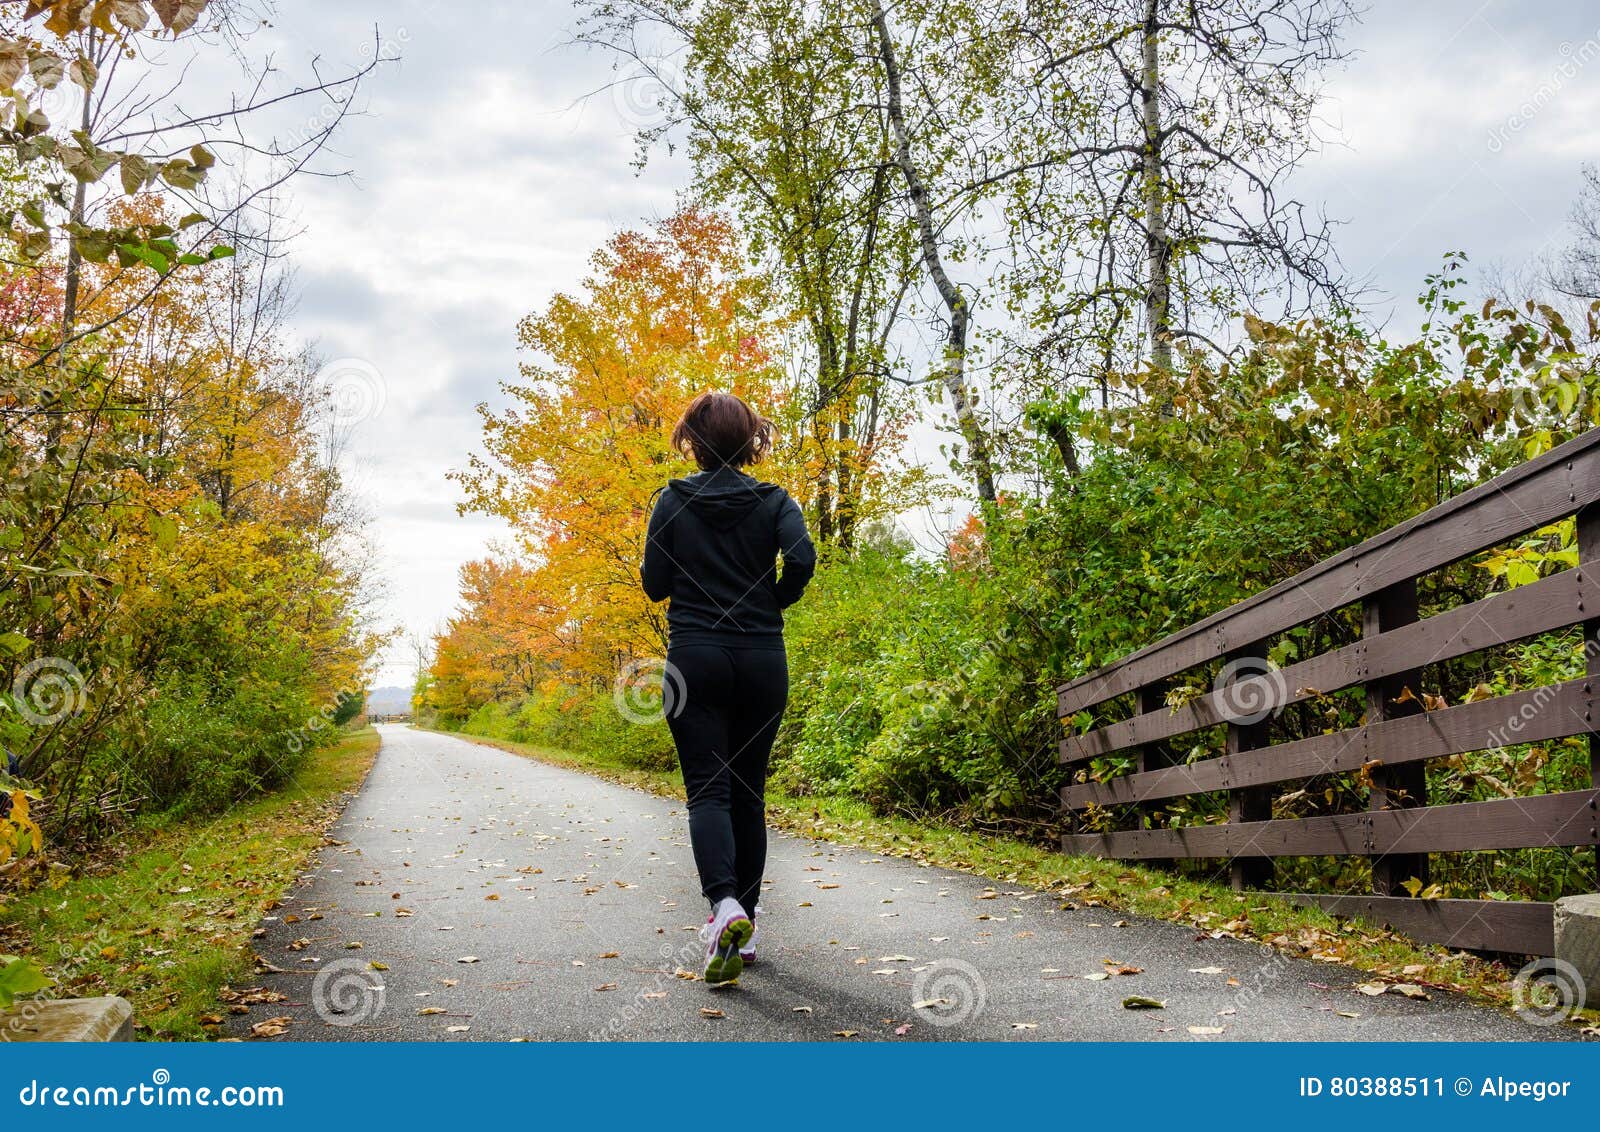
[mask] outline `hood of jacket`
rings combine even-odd
[[[703,521],[716,530],[730,530],[780,489],[775,485],[763,482],[730,467],[721,467],[713,470],[698,472],[686,477],[669,481],[669,486],[684,500],[684,505]]]

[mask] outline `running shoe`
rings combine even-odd
[[[705,982],[712,985],[736,981],[742,972],[744,962],[739,951],[753,938],[754,926],[737,901],[726,900],[720,912],[712,915],[703,934],[707,944],[706,961],[703,976]]]
[[[758,904],[751,915],[752,931],[749,941],[739,947],[739,956],[746,966],[756,961],[756,948],[760,930],[759,917],[763,910]]]

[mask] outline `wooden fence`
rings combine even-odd
[[[1553,846],[1600,846],[1600,648],[1600,429],[1596,429],[1252,597],[1058,689],[1058,710],[1063,720],[1126,696],[1134,703],[1131,717],[1062,740],[1059,759],[1079,771],[1060,794],[1070,831],[1062,840],[1067,852],[1159,862],[1180,858],[1226,859],[1236,888],[1272,886],[1273,857],[1361,854],[1371,858],[1372,896],[1292,895],[1297,900],[1392,926],[1420,939],[1463,948],[1550,955],[1553,948],[1552,906],[1548,903],[1410,897],[1402,886],[1411,877],[1427,882],[1429,853]],[[1427,760],[1588,734],[1592,788],[1459,804],[1427,805]],[[1424,710],[1423,666],[1582,623],[1586,676],[1470,703]],[[1482,600],[1418,619],[1417,578],[1576,514],[1580,564]],[[1133,803],[1147,814],[1161,801],[1222,790],[1229,796],[1226,824],[1085,833],[1089,808]],[[1273,820],[1275,786],[1342,772],[1371,776],[1367,811]],[[1293,704],[1355,686],[1365,689],[1366,715],[1359,726],[1291,741],[1270,742],[1271,716]],[[1260,661],[1273,637],[1359,602],[1361,639],[1278,670]],[[1224,753],[1180,764],[1170,740],[1215,726],[1226,728]],[[1209,692],[1175,708],[1166,702],[1175,677],[1221,663],[1222,673]],[[1133,772],[1105,781],[1086,781],[1089,760],[1113,754],[1135,757]]]

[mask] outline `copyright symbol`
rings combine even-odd
[[[1472,1082],[1468,1079],[1464,1077],[1456,1079],[1454,1086],[1456,1094],[1463,1097],[1470,1095],[1472,1088]]]

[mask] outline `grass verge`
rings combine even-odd
[[[1188,879],[1126,863],[1064,854],[1044,846],[937,823],[877,815],[859,801],[832,797],[799,797],[769,791],[768,814],[771,824],[796,834],[975,874],[993,881],[1053,892],[1065,903],[1097,907],[1186,924],[1199,932],[1263,942],[1291,956],[1345,965],[1368,974],[1373,982],[1414,985],[1456,991],[1478,1001],[1502,1007],[1510,1005],[1515,969],[1462,952],[1419,943],[1400,934],[1258,893],[1240,894],[1223,885]],[[669,797],[683,799],[682,778],[677,771],[649,771],[615,758],[453,732],[440,732]],[[1600,1019],[1600,1011],[1581,1011],[1571,1023],[1593,1028]]]
[[[222,815],[135,832],[112,859],[103,860],[73,878],[51,882],[20,896],[0,911],[1,950],[30,956],[57,981],[51,996],[121,995],[132,1002],[138,1037],[157,1040],[206,1040],[217,1030],[220,988],[250,982],[255,961],[249,943],[260,914],[275,905],[373,764],[380,740],[370,727],[308,755],[295,775],[280,789],[245,802]]]

